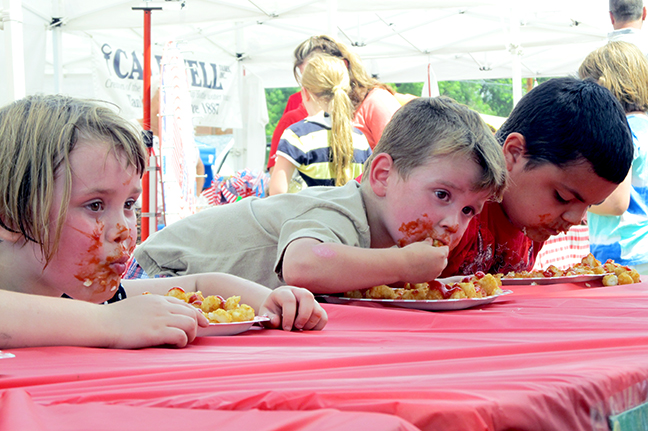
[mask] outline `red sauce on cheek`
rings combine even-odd
[[[400,248],[413,243],[422,241],[427,238],[438,239],[442,241],[446,244],[450,242],[450,238],[449,234],[438,235],[434,227],[434,223],[428,218],[427,214],[423,214],[424,218],[420,218],[410,222],[403,223],[399,229],[404,235],[397,243]],[[458,230],[458,225],[447,230],[449,230],[452,234]]]
[[[116,273],[111,264],[125,257],[129,257],[134,250],[135,244],[131,230],[127,226],[117,225],[117,236],[125,239],[119,243],[119,247],[114,255],[107,256],[105,261],[102,261],[103,240],[104,224],[98,221],[95,229],[90,233],[79,231],[92,240],[86,252],[79,263],[79,271],[73,276],[83,282],[88,287],[93,287],[95,293],[102,293],[106,291],[114,291],[118,288],[121,278],[121,274]],[[129,235],[124,235],[127,231]]]
[[[541,214],[543,215],[539,215],[539,220],[541,223],[545,223],[550,220],[551,220],[551,214]]]

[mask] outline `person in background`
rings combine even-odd
[[[287,329],[321,329],[327,322],[326,314],[307,290],[289,286],[273,291],[261,285],[226,274],[212,273],[180,278],[122,281],[121,277],[136,243],[136,218],[134,205],[141,192],[141,177],[146,165],[146,151],[136,127],[109,108],[95,103],[58,95],[28,97],[0,108],[0,159],[3,174],[0,180],[0,348],[9,348],[50,345],[71,345],[122,348],[136,348],[165,344],[183,347],[194,339],[198,327],[210,324],[199,310],[179,299],[163,296],[172,287],[181,287],[187,292],[202,291],[205,295],[238,296],[260,314],[267,314],[270,318],[269,326]]]
[[[643,0],[609,0],[609,9],[610,19],[613,26],[614,30],[608,34],[608,42],[619,41],[624,41],[637,45],[644,54],[648,54],[648,42],[643,34],[641,30],[647,14],[646,8],[643,4]]]
[[[634,158],[630,173],[614,192],[600,205],[593,206],[589,209],[588,222],[590,237],[590,250],[595,257],[602,262],[612,258],[616,263],[633,267],[642,274],[648,274],[648,115],[648,59],[636,45],[625,42],[611,42],[589,54],[579,68],[579,76],[584,79],[589,78],[610,90],[619,100],[625,111],[632,135],[634,147]]]
[[[306,288],[315,293],[337,293],[399,282],[419,283],[435,279],[445,266],[448,251],[457,244],[470,220],[479,213],[487,200],[499,197],[505,185],[506,173],[503,153],[487,126],[475,111],[446,97],[415,99],[402,107],[389,122],[379,143],[368,160],[360,183],[354,180],[341,187],[311,187],[294,194],[282,194],[261,199],[249,197],[228,205],[207,209],[184,219],[152,235],[135,250],[134,257],[148,275],[183,275],[210,271],[214,268],[255,281],[272,288],[287,284]]]
[[[314,54],[305,69],[301,80],[302,84],[303,102],[309,113],[309,117],[288,127],[284,132],[278,146],[276,163],[271,176],[269,187],[269,195],[275,195],[287,192],[294,170],[297,169],[308,186],[342,186],[352,179],[359,177],[362,173],[364,163],[372,152],[364,135],[352,126],[352,104],[347,94],[350,90],[349,74],[344,63],[341,59],[325,54]]]
[[[316,52],[322,52],[343,59],[348,68],[351,84],[351,90],[349,95],[354,107],[354,124],[366,137],[371,147],[374,148],[380,139],[384,128],[401,104],[395,96],[395,92],[388,86],[379,82],[367,72],[358,56],[352,52],[343,44],[326,35],[312,36],[300,44],[294,51],[295,62],[293,72],[298,83],[301,83],[301,75],[311,55]],[[284,115],[288,119],[279,122],[273,134],[269,156],[268,169],[273,168],[276,157],[276,150],[280,138],[286,128],[295,122],[303,119],[308,115],[307,111],[301,106],[297,112],[289,111],[288,104]],[[301,103],[301,93],[296,93],[289,98],[289,106],[294,106],[298,99]],[[410,98],[404,98],[403,103],[410,100]]]
[[[539,85],[523,96],[496,134],[506,161],[510,184],[505,191],[501,202],[487,202],[483,212],[472,220],[458,246],[452,250],[442,277],[473,274],[479,271],[490,273],[531,270],[538,253],[548,238],[581,223],[589,206],[601,203],[623,182],[631,166],[633,155],[632,137],[622,107],[610,91],[594,82],[570,78],[554,78]]]

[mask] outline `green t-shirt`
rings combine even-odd
[[[282,277],[282,260],[285,249],[294,240],[306,237],[329,243],[336,243],[365,248],[370,248],[370,233],[364,204],[359,183],[352,181],[343,187],[312,187],[295,194],[285,194],[263,198],[248,197],[236,203],[210,208],[171,224],[153,235],[136,248],[134,255],[136,260],[150,276],[170,276],[210,272],[224,272],[257,282],[273,289],[284,284]]]

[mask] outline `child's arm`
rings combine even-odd
[[[57,345],[124,348],[138,348],[165,344],[183,347],[195,338],[198,323],[205,327],[208,322],[197,310],[177,299],[148,295],[122,301],[107,305],[99,305],[83,301],[12,292],[0,290],[0,348],[10,348]]]
[[[312,238],[300,238],[290,243],[285,252],[282,267],[283,278],[289,284],[303,287],[315,293],[338,293],[380,285],[401,282],[418,283],[430,281],[438,277],[447,264],[448,247],[433,247],[431,240],[414,243],[402,248],[368,249],[333,243],[322,243]]]
[[[286,330],[294,329],[317,330],[322,329],[328,320],[325,310],[315,300],[312,294],[307,290],[291,286],[285,286],[272,290],[259,284],[233,275],[222,273],[205,273],[184,276],[164,278],[129,280],[121,280],[128,296],[140,295],[146,292],[162,295],[166,294],[172,287],[180,287],[187,292],[201,291],[204,296],[219,295],[225,298],[236,295],[241,297],[241,302],[254,308],[258,315],[267,315],[271,319],[267,326],[275,328],[280,326]]]
[[[288,192],[289,185],[295,169],[295,166],[287,158],[277,155],[275,165],[272,172],[269,184],[269,194],[270,196],[286,193]]]

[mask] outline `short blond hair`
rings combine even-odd
[[[637,111],[648,111],[648,59],[636,45],[627,42],[615,41],[607,44],[590,53],[580,66],[578,72],[581,79],[591,79],[610,90],[619,101],[626,113]]]
[[[500,200],[506,184],[507,172],[502,148],[478,113],[448,97],[441,96],[432,98],[417,98],[407,103],[396,112],[383,131],[381,139],[366,162],[364,171],[367,173],[375,156],[381,153],[390,154],[400,178],[407,179],[412,171],[435,157],[459,155],[474,160],[482,169],[481,177],[475,186],[475,190],[491,190],[495,199]],[[362,179],[363,183],[369,176],[365,174]]]
[[[98,141],[111,145],[112,150],[125,158],[126,165],[135,167],[140,177],[144,171],[146,163],[146,151],[137,128],[117,114],[113,109],[95,102],[59,95],[34,95],[11,103],[0,109],[0,206],[0,226],[11,232],[19,233],[27,240],[39,244],[47,263],[57,250],[70,199],[72,176],[70,164],[70,155],[79,139]],[[54,202],[54,184],[57,177],[64,177],[64,189],[55,232],[50,232],[50,215]]]

